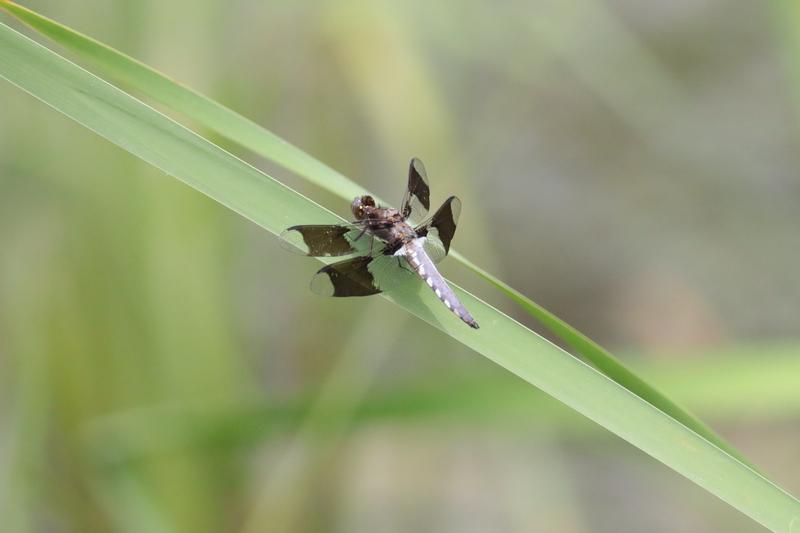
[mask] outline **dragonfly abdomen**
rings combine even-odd
[[[443,303],[449,309],[458,317],[472,328],[477,329],[479,328],[478,324],[459,300],[436,268],[433,262],[428,256],[418,239],[404,246],[406,259],[408,263]]]

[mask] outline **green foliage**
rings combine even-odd
[[[410,282],[386,298],[549,394],[658,459],[763,524],[775,530],[786,530],[800,512],[798,502],[759,474],[696,432],[706,430],[664,399],[650,403],[567,354],[508,317],[457,287],[458,295],[483,327],[477,333],[457,322],[421,285]],[[110,141],[276,234],[290,224],[337,221],[334,215],[123,92],[4,26],[0,27],[0,75],[26,91]],[[346,180],[331,186],[323,166],[276,138],[269,151],[270,157],[298,171],[343,196],[352,196],[355,186]],[[608,360],[601,350],[566,325],[561,325],[561,334],[601,368]],[[239,141],[238,133],[226,133],[222,123],[229,119],[234,130],[246,123],[210,102],[223,119],[210,118],[206,125]],[[252,125],[253,146],[260,144],[267,134]],[[153,96],[169,103],[165,94],[178,89],[167,84]],[[517,301],[535,315],[536,305],[518,294]],[[622,369],[603,369],[611,374],[623,375]],[[156,87],[145,79],[137,88]],[[492,284],[501,285],[491,275],[483,274]],[[654,393],[647,387],[637,390],[642,395]],[[629,376],[620,381],[637,382],[638,378]],[[540,311],[539,318],[545,319],[551,315]],[[133,71],[134,78],[147,69]],[[550,326],[557,329],[560,323],[552,322]],[[516,294],[507,286],[506,293]]]
[[[235,112],[185,86],[180,85],[157,71],[103,44],[21,6],[10,3],[4,6],[14,15],[38,31],[78,54],[80,58],[96,65],[102,72],[128,86],[136,92],[163,104],[170,109],[181,113],[194,122],[300,175],[312,183],[349,202],[353,197],[365,193],[365,189],[269,131]],[[599,345],[515,289],[472,262],[453,249],[450,257],[460,262],[512,299],[586,360],[610,378],[741,461],[748,463],[737,451],[696,418],[642,379]]]

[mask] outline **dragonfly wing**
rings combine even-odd
[[[303,225],[293,226],[285,230],[280,237],[282,247],[293,252],[315,257],[341,256],[356,253],[367,245],[372,237],[365,234],[363,227],[358,225],[346,225]]]
[[[417,158],[413,158],[410,162],[407,188],[401,206],[401,212],[406,220],[422,220],[428,212],[430,208],[430,189],[426,171],[422,161]]]
[[[437,263],[443,259],[449,252],[450,245],[456,230],[461,210],[461,201],[456,197],[451,195],[442,205],[431,218],[415,228],[418,235],[426,238],[425,246],[431,258]]]

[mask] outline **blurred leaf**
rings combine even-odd
[[[795,101],[795,109],[800,118],[800,4],[793,0],[781,0],[771,4],[773,9],[777,26],[785,48],[785,63],[794,84],[793,94]]]
[[[254,398],[232,405],[205,404],[180,408],[155,407],[105,416],[94,422],[88,434],[90,446],[98,448],[97,456],[110,463],[136,460],[144,455],[182,448],[246,446],[270,437],[282,437],[291,429],[309,421],[303,414],[314,413],[316,425],[328,431],[344,418],[358,425],[373,425],[377,422],[407,420],[476,425],[509,431],[529,431],[532,427],[556,426],[561,434],[586,440],[597,436],[597,427],[586,424],[586,419],[569,415],[563,406],[531,391],[527,384],[499,373],[446,373],[428,376],[424,383],[417,382],[374,392],[364,401],[344,406],[334,401],[326,403],[305,396],[282,402]],[[800,393],[796,385],[796,376],[800,374],[799,346],[795,345],[782,346],[758,345],[738,347],[710,353],[673,353],[641,368],[642,373],[675,393],[677,398],[699,412],[719,418],[740,421],[744,418],[778,421],[796,418],[800,412]],[[367,363],[376,364],[373,357]]]
[[[97,66],[106,74],[181,113],[199,124],[296,173],[318,186],[348,201],[368,191],[306,153],[246,118],[214,101],[176,82],[163,74],[108,46],[21,6],[1,0],[0,5],[24,22]],[[638,376],[607,351],[571,326],[510,286],[471,262],[453,248],[449,256],[460,262],[512,299],[580,355],[613,380],[658,408],[741,461],[754,468],[744,457],[703,423]]]
[[[760,523],[774,530],[787,530],[800,519],[800,503],[769,480],[668,415],[508,317],[454,285],[454,289],[482,326],[477,332],[465,326],[447,311],[425,286],[408,277],[394,293],[384,296],[443,332],[519,376],[676,470]],[[132,97],[6,26],[0,23],[0,76],[115,144],[200,191],[276,234],[293,223],[329,223],[339,221],[333,214]]]

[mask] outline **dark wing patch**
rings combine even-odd
[[[401,206],[401,212],[406,219],[412,219],[420,220],[426,215],[430,208],[430,188],[425,168],[421,160],[417,158],[412,158],[409,167],[408,185]]]
[[[311,280],[311,288],[314,293],[325,296],[341,297],[358,296],[366,296],[382,292],[381,291],[368,267],[374,258],[370,256],[362,256],[328,265],[319,270]]]
[[[361,233],[361,228],[347,225],[298,225],[286,229],[281,235],[281,244],[286,249],[314,257],[337,256],[352,254],[358,251],[353,244],[358,238]]]
[[[440,241],[445,253],[449,252],[450,244],[454,236],[457,226],[461,210],[461,201],[456,197],[451,195],[442,205],[430,219],[416,228],[418,236],[425,236],[432,241],[436,240]]]

